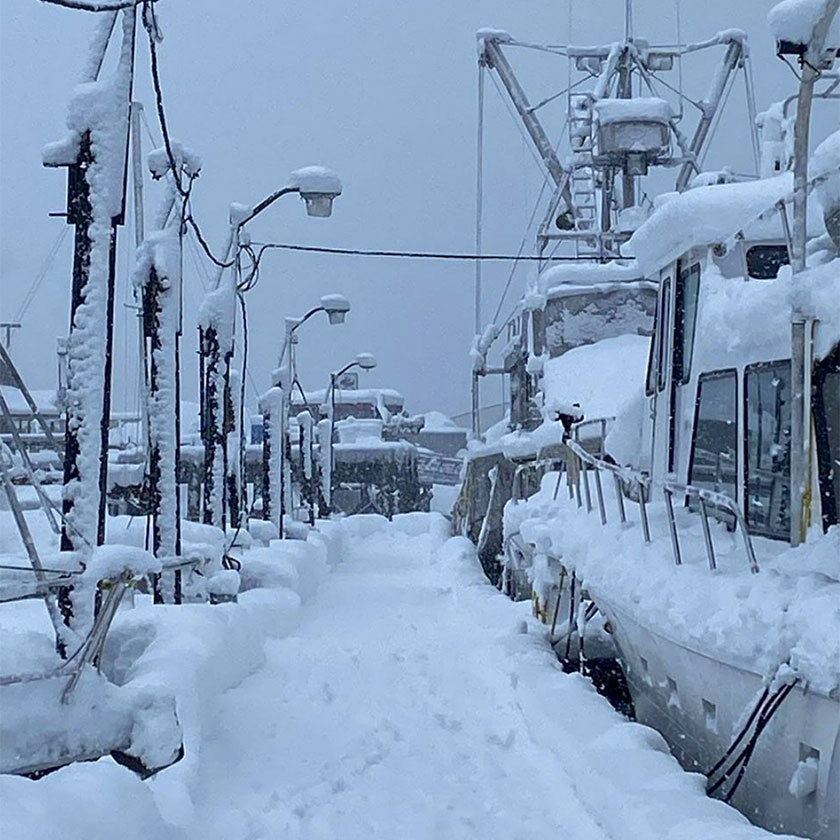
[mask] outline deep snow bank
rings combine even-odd
[[[430,775],[405,780],[427,819],[443,808],[492,820],[497,806],[529,837],[539,819],[518,812],[518,802],[527,801],[575,828],[573,836],[586,840],[621,837],[630,840],[743,840],[767,836],[730,808],[704,796],[702,777],[684,773],[654,731],[622,719],[580,676],[564,674],[544,641],[544,628],[529,616],[527,604],[512,604],[485,581],[468,540],[449,537],[447,520],[436,514],[406,514],[390,522],[375,515],[325,522],[305,541],[279,541],[242,553],[244,590],[235,604],[154,606],[144,600],[120,612],[109,640],[103,668],[116,683],[174,694],[184,734],[185,759],[145,783],[107,759],[64,769],[38,782],[12,777],[0,777],[0,832],[4,840],[122,838],[263,837],[249,832],[260,819],[245,799],[234,812],[209,791],[259,783],[291,808],[274,774],[310,772],[316,755],[325,768],[350,760],[368,774],[366,757],[338,755],[330,737],[318,737],[299,752],[283,717],[297,704],[303,714],[324,686],[306,682],[345,656],[340,646],[364,644],[351,635],[375,636],[370,663],[389,672],[359,672],[359,684],[412,706],[405,720],[411,750],[395,751],[395,767],[425,767],[429,760],[454,769],[469,758],[471,771],[456,770],[458,780],[474,772],[479,799],[452,794],[445,804],[423,792]],[[404,837],[431,838],[403,802],[390,800],[389,788],[364,775],[363,800],[348,802],[343,788],[326,791],[324,805],[339,823],[356,812],[384,828],[391,819],[406,821]],[[366,710],[351,705],[342,712],[364,737]],[[256,777],[240,777],[252,753],[256,753]],[[427,729],[425,705],[443,706]],[[319,595],[317,589],[333,566],[340,570]],[[378,800],[389,803],[382,813],[369,811]],[[307,598],[306,626],[296,631]],[[281,735],[266,745],[267,727]],[[223,825],[237,827],[233,835],[219,833]],[[329,691],[323,702],[343,702]],[[282,686],[285,709],[275,702]],[[293,811],[291,826],[304,827]],[[412,668],[401,656],[415,656]],[[315,724],[328,723],[318,711]]]

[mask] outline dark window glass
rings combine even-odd
[[[696,408],[695,431],[689,476],[689,483],[694,486],[720,492],[736,500],[737,472],[737,375],[735,369],[700,375]]]
[[[659,347],[660,345],[660,325],[662,322],[661,301],[663,296],[658,296],[657,306],[654,314],[653,333],[649,350],[645,392],[647,396],[652,396],[656,390],[657,384]],[[663,282],[663,293],[664,291],[664,285],[667,280]]]
[[[700,263],[695,263],[691,268],[680,273],[675,291],[675,320],[673,360],[674,369],[673,376],[676,383],[684,384],[689,381],[697,313],[700,273]]]
[[[789,264],[789,255],[786,245],[758,245],[749,248],[746,252],[746,259],[748,276],[757,279],[773,279],[777,277],[780,266]]]
[[[813,393],[815,438],[816,436],[822,525],[826,529],[840,522],[840,344],[831,355],[817,366]]]
[[[659,326],[657,333],[658,346],[657,351],[657,379],[659,392],[665,388],[666,380],[666,348],[668,344],[669,322],[671,291],[671,278],[665,278],[662,282],[662,288],[660,298],[660,306],[657,316]]]
[[[745,372],[746,424],[747,456],[746,461],[746,513],[748,525],[753,532],[788,539],[790,524],[790,444],[791,422],[790,393],[790,364],[788,360],[750,366]]]
[[[532,320],[533,342],[534,355],[541,355],[545,348],[545,331],[544,314],[543,310],[537,309],[531,311]]]

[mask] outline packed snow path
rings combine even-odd
[[[265,665],[221,697],[212,737],[201,749],[197,799],[205,805],[193,836],[229,840],[265,838],[531,838],[557,836],[572,840],[710,837],[709,813],[723,818],[718,837],[753,836],[754,829],[733,812],[698,795],[699,780],[682,775],[653,732],[620,720],[581,678],[564,676],[532,626],[526,635],[525,605],[513,605],[485,584],[466,541],[449,541],[441,552],[430,534],[412,537],[381,533],[350,542],[343,562],[325,579],[291,637],[267,642]]]
[[[439,568],[430,564],[428,543],[396,546],[391,540],[365,540],[323,584],[293,637],[268,643],[266,666],[221,698],[217,736],[202,753],[203,797],[214,806],[196,836],[225,838],[269,836],[319,838],[382,837],[523,838],[558,829],[570,840],[610,837],[574,791],[572,778],[532,730],[518,700],[516,669],[498,636],[501,629],[476,621],[457,591],[443,584]]]

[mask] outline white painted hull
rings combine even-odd
[[[643,621],[592,593],[602,612],[610,619],[638,720],[660,731],[683,766],[690,771],[706,773],[726,751],[746,719],[745,710],[752,709],[762,688],[761,675],[686,647],[652,631]],[[731,803],[757,824],[770,830],[826,840],[840,838],[840,703],[838,699],[806,692],[797,685],[784,701],[758,741],[748,769]],[[819,753],[817,791],[798,799],[787,790],[800,760],[815,750]]]

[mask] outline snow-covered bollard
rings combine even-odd
[[[218,572],[211,577],[207,584],[207,589],[211,605],[223,603],[236,602],[240,586],[240,575],[238,571],[231,569],[225,569]]]

